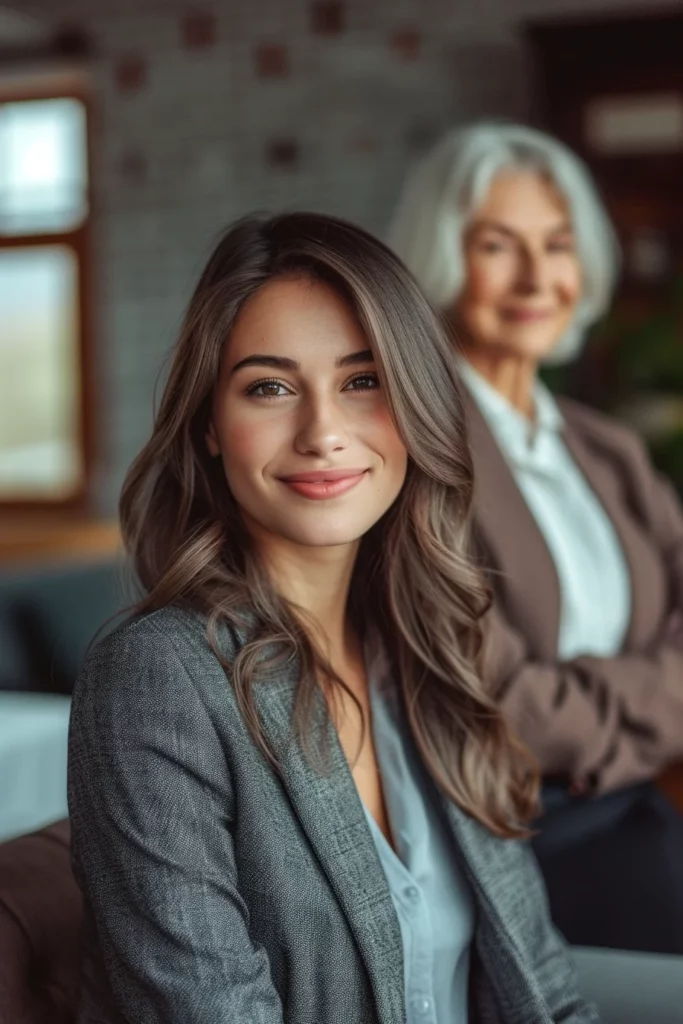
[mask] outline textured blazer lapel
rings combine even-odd
[[[508,889],[511,883],[509,858],[505,856],[504,843],[444,797],[440,796],[447,822],[460,855],[461,864],[473,889],[479,914],[477,928],[477,950],[488,983],[496,994],[496,1000],[505,1024],[552,1024],[541,989],[533,972],[521,952],[514,935],[515,928],[525,928],[525,921],[509,921],[505,911]]]
[[[560,620],[560,590],[556,567],[544,538],[529,508],[495,439],[471,395],[463,387],[463,394],[475,475],[475,503],[476,527],[494,562],[483,567],[503,575],[502,587],[495,583],[496,590],[503,590],[526,637],[531,638],[539,656],[556,657]]]
[[[330,883],[350,926],[369,976],[381,1024],[403,1024],[405,1016],[403,949],[399,924],[389,889],[353,778],[333,725],[328,726],[330,770],[324,777],[308,764],[299,747],[291,738],[290,729],[297,674],[293,668],[289,677],[257,684],[254,691],[260,719],[269,742],[282,768],[283,782],[295,813]],[[316,730],[324,727],[324,701],[320,695],[316,708]]]
[[[652,560],[645,548],[645,538],[627,511],[627,507],[619,480],[614,471],[614,457],[606,453],[602,460],[588,445],[566,415],[563,439],[574,460],[602,505],[619,539],[628,568],[631,581],[638,581],[638,585],[631,585],[631,616],[624,646],[629,648],[641,631],[641,622],[649,622],[650,616],[647,604],[661,589],[659,577],[652,579]]]

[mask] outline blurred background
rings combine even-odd
[[[485,115],[510,118],[545,127],[579,151],[594,171],[624,245],[624,273],[617,301],[578,363],[549,375],[552,384],[637,425],[658,463],[683,492],[683,250],[683,3],[642,0],[229,0],[194,4],[187,0],[0,0],[0,839],[57,816],[53,807],[27,809],[18,781],[39,758],[60,778],[70,688],[92,634],[128,600],[115,520],[118,494],[127,467],[150,433],[155,390],[189,293],[218,234],[228,221],[249,211],[305,208],[339,214],[383,235],[407,169],[447,128]]]

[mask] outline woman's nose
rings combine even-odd
[[[522,291],[529,294],[534,294],[543,290],[547,279],[547,261],[542,253],[529,253],[524,254],[520,262],[517,281],[517,287]]]
[[[343,413],[337,402],[328,396],[311,399],[302,404],[295,441],[295,449],[302,454],[310,454],[323,458],[335,451],[344,450],[348,445],[348,435]]]

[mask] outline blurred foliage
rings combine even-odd
[[[649,443],[650,451],[655,465],[673,481],[679,492],[683,496],[683,429],[680,428],[659,439],[651,439]]]
[[[615,323],[606,322],[604,327],[609,334],[616,334],[619,339],[615,368],[622,388],[631,391],[661,391],[683,393],[683,276],[675,279],[655,311],[634,326],[624,321],[624,316],[615,311]]]

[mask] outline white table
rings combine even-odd
[[[0,692],[0,841],[40,828],[67,815],[66,781],[68,728],[71,698],[65,696],[27,693]]]

